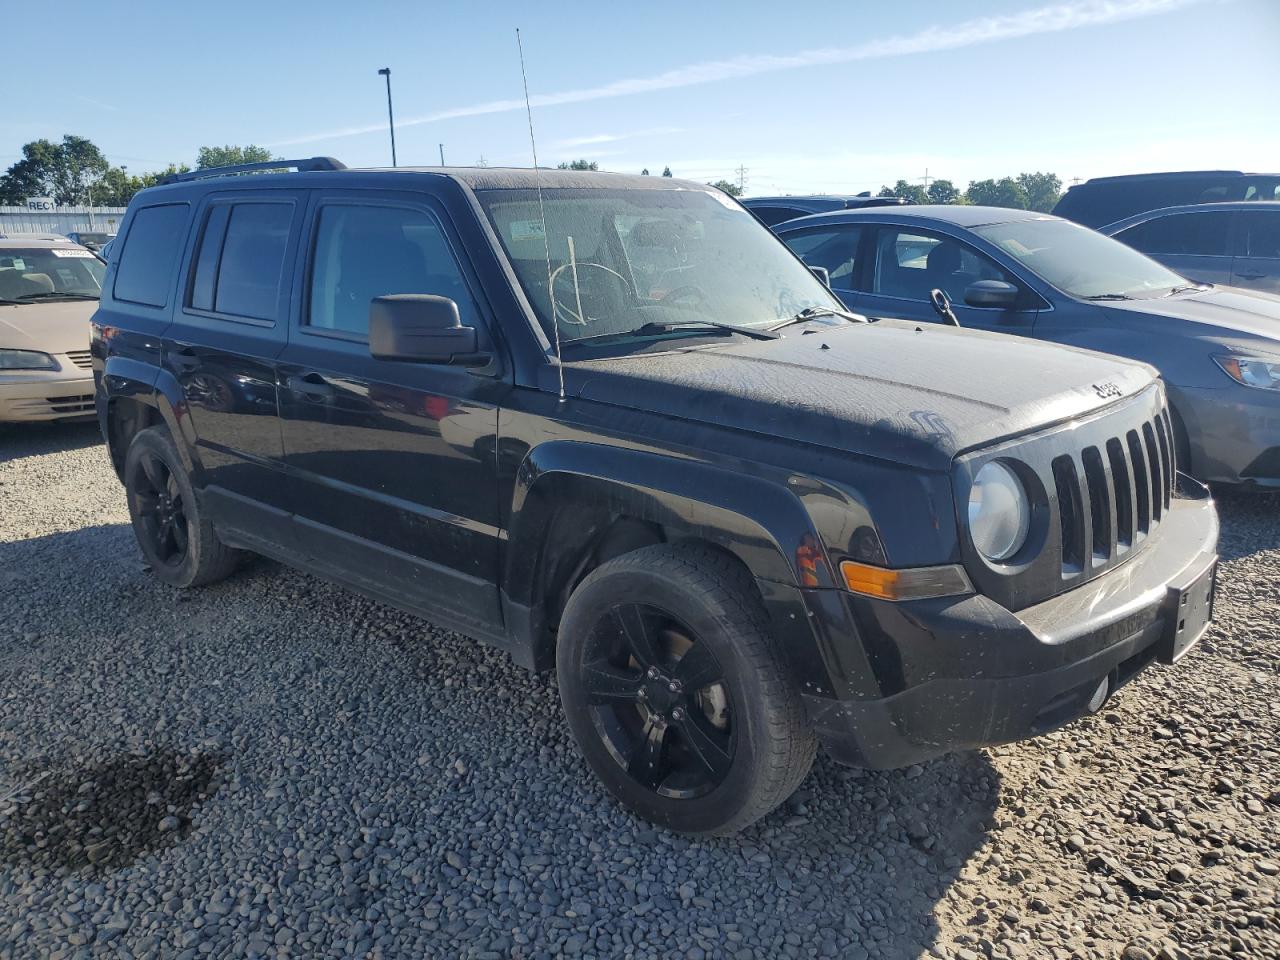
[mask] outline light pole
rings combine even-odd
[[[378,70],[378,74],[386,77],[387,98],[393,168],[397,166],[393,115],[392,108],[391,79],[390,81],[391,71],[389,67],[385,67]]]

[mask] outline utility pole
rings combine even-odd
[[[378,74],[385,76],[386,80],[388,111],[390,134],[391,148],[393,167],[397,166],[393,113],[392,108],[391,79],[390,81],[391,71],[389,67],[385,67],[378,70]]]
[[[483,153],[476,162],[476,166],[480,168],[486,168],[488,165]]]
[[[443,147],[443,143],[439,143],[440,166],[445,166]]]
[[[737,180],[737,185],[740,192],[744,192],[747,179],[748,168],[740,164],[738,168],[736,168]]]
[[[923,182],[924,190],[927,196],[928,192],[930,179],[927,166],[924,173]]]

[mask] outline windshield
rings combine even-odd
[[[974,232],[985,237],[1056,288],[1076,298],[1136,299],[1167,295],[1172,289],[1187,285],[1185,279],[1153,260],[1118,241],[1071,222],[1055,219],[1035,219],[1009,222],[974,228]]]
[[[99,298],[105,267],[89,250],[69,246],[64,248],[0,248],[0,300],[22,301],[27,300],[57,299],[63,296],[82,296]]]
[[[655,336],[685,325],[694,328],[724,325],[739,329],[764,329],[809,308],[840,309],[840,305],[822,283],[750,214],[719,194],[687,189],[583,189],[549,188],[542,191],[547,243],[535,190],[484,190],[476,192],[549,339],[555,339],[554,314],[562,344],[604,337]]]

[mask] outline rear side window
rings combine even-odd
[[[826,268],[833,288],[851,291],[861,230],[858,226],[841,226],[822,230],[814,230],[785,235],[785,240],[791,248],[807,265]]]
[[[1144,253],[1162,255],[1228,256],[1230,252],[1229,243],[1232,212],[1199,212],[1170,215],[1149,220],[1121,232],[1116,238]]]
[[[1249,211],[1241,214],[1241,224],[1244,234],[1243,248],[1247,257],[1280,259],[1280,209],[1274,212]]]
[[[394,207],[333,204],[322,207],[316,232],[307,324],[317,330],[367,336],[369,308],[373,298],[390,294],[429,294],[447,297],[456,302],[463,325],[478,325],[477,312],[458,265],[437,222],[424,211]]]
[[[169,291],[173,288],[174,272],[186,235],[189,205],[182,203],[144,207],[135,214],[119,258],[113,291],[115,299],[156,307],[167,306]]]
[[[246,202],[213,205],[206,218],[191,287],[190,304],[193,308],[235,317],[273,322],[277,316],[284,262],[295,208],[291,202]]]
[[[764,224],[771,227],[805,215],[805,211],[793,208],[773,206],[754,206],[748,209]]]

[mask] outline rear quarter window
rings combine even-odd
[[[187,202],[144,207],[135,214],[119,256],[113,293],[117,300],[155,307],[165,307],[174,284],[174,271],[185,240],[190,208]]]

